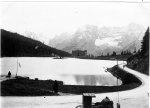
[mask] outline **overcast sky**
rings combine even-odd
[[[75,32],[78,28],[87,25],[95,25],[99,27],[106,26],[123,26],[133,22],[134,23],[140,24],[146,27],[150,25],[150,3],[122,3],[116,2],[118,3],[106,2],[2,2],[1,5],[1,25],[0,27],[4,29],[19,33],[24,34],[25,31],[29,31],[33,32],[37,34],[41,34],[46,38],[51,38],[64,32],[68,32],[71,33]]]

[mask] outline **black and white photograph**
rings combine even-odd
[[[149,108],[149,59],[150,7],[150,0],[0,0],[0,50],[1,54],[0,61],[0,108]]]

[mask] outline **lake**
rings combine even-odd
[[[109,86],[116,85],[116,81],[117,79],[108,72],[105,72],[106,67],[111,67],[115,65],[116,65],[117,62],[116,61],[106,60],[96,60],[80,59],[72,58],[56,59],[48,57],[36,58],[38,57],[17,57],[19,58],[13,57],[4,57],[6,58],[1,58],[1,75],[7,75],[8,71],[10,71],[14,77],[16,75],[17,67],[17,58],[18,60],[18,71],[17,75],[20,76],[24,76],[29,77],[32,79],[36,78],[46,80],[46,79],[59,80],[64,82],[64,84],[79,85],[104,85]],[[119,63],[122,63],[122,61],[119,61]],[[121,81],[119,81],[119,84],[121,84]]]

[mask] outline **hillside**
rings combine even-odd
[[[147,29],[143,38],[141,49],[141,51],[140,51],[134,55],[128,58],[127,61],[127,66],[142,73],[149,75],[149,26],[148,29]]]
[[[73,33],[71,34],[67,33],[63,33],[57,36],[49,41],[49,45],[58,49],[60,49],[71,53],[73,49],[74,50],[78,50],[76,49],[83,50],[87,50],[88,54],[92,54],[96,56],[98,56],[102,54],[102,52],[105,56],[107,53],[112,54],[113,50],[114,51],[118,53],[116,54],[121,53],[122,50],[130,50],[132,53],[136,48],[136,50],[140,49],[141,45],[141,42],[145,29],[142,25],[132,23],[128,25],[120,27],[103,27],[99,28],[98,26],[88,25],[81,28],[80,28]]]
[[[40,42],[41,41],[34,40],[30,38],[25,37],[19,34],[10,32],[5,30],[1,29],[1,56],[4,57],[50,57],[56,55],[62,57],[70,56],[70,54],[64,51],[59,50],[48,46]]]

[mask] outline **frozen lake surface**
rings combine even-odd
[[[56,68],[55,72],[62,73],[64,72],[65,74],[70,75],[70,72],[73,76],[77,74],[77,71],[79,75],[98,75],[103,74],[101,75],[110,74],[104,72],[104,68],[102,67],[111,67],[116,64],[116,61],[91,60],[69,59],[59,59],[52,63],[53,59],[52,58],[46,59],[48,58],[37,58],[39,59],[33,58],[32,57],[31,62],[29,58],[19,58],[19,62],[21,63],[21,68],[18,74],[19,75],[29,75],[33,77],[34,75],[34,77],[41,76],[37,74],[39,74],[43,75],[42,72],[47,72],[49,68],[50,69],[54,68],[50,66],[53,66],[45,63],[49,63],[57,65]],[[74,108],[78,105],[82,105],[82,95],[76,95],[72,96],[47,96],[27,97],[2,97],[0,98],[1,102],[1,107],[4,108]],[[129,72],[140,78],[143,83],[140,87],[136,88],[136,89],[119,92],[120,99],[119,99],[121,107],[122,108],[149,108],[149,98],[148,94],[149,90],[148,91],[149,81],[149,77],[138,72],[132,70],[126,67],[124,69]],[[16,70],[15,65],[16,67],[16,58],[14,58],[7,60],[9,58],[5,58],[5,60],[1,60],[2,72],[3,74],[7,74],[8,71],[12,69],[12,73],[15,75]],[[96,94],[96,98],[93,99],[93,102],[98,102],[100,101],[107,96],[114,102],[114,108],[116,108],[116,106],[118,94],[117,92],[113,92],[111,93],[104,93]],[[39,77],[45,79],[49,79],[50,75],[48,77],[44,75],[45,76]],[[26,64],[28,66],[34,67],[34,68],[28,69],[30,68],[25,68]],[[8,60],[13,60],[11,61],[15,63],[14,64],[10,64],[12,63]],[[74,63],[74,66],[70,65]],[[48,69],[45,69],[46,65]],[[41,61],[37,63],[36,62],[36,61]],[[42,68],[44,69],[41,73]],[[57,64],[59,61],[60,64]],[[32,69],[32,72],[27,71],[31,71],[31,69]],[[63,64],[63,66],[59,65]],[[67,71],[62,71],[63,70],[65,70]],[[35,64],[34,65],[34,66],[31,65]],[[59,68],[57,68],[58,65]],[[26,72],[26,74],[23,73]],[[11,66],[9,67],[6,66]],[[36,66],[41,66],[39,67]],[[61,71],[57,71],[60,70],[61,70]],[[82,70],[87,70],[85,71]]]
[[[26,57],[21,57],[19,58],[18,59],[18,75],[21,76],[26,76],[31,78],[34,79],[34,78],[45,79],[59,80],[64,82],[64,84],[81,85],[116,85],[116,78],[111,75],[110,73],[106,72],[105,71],[106,67],[110,67],[114,66],[117,62],[116,61],[102,60],[95,60],[79,59],[71,58],[59,59],[47,58],[49,57],[44,58]],[[2,58],[1,60],[2,74],[6,74],[5,75],[9,72],[7,71],[11,71],[12,75],[15,75],[17,70],[17,58],[12,58],[8,57],[10,58]],[[120,83],[121,85],[121,80]]]

